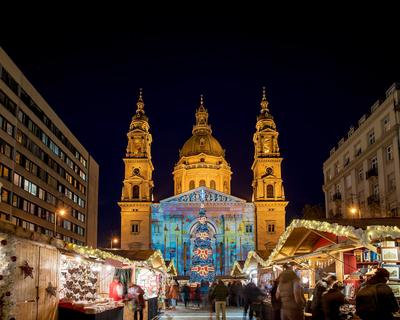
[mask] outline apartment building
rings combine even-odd
[[[0,219],[50,236],[55,236],[66,241],[84,245],[97,246],[98,185],[99,179],[99,166],[68,128],[8,56],[0,47],[0,186],[1,190]]]
[[[324,181],[323,189],[325,196],[326,218],[350,219],[371,218],[400,217],[400,162],[399,158],[400,114],[400,83],[395,83],[386,91],[385,100],[379,100],[370,108],[369,112],[361,117],[356,126],[352,126],[345,137],[340,140],[337,146],[331,149],[329,158],[323,163]]]

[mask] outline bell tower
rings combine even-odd
[[[266,96],[265,87],[263,87],[263,94],[261,102],[261,111],[257,118],[256,129],[253,139],[255,149],[254,156],[254,161],[252,166],[253,176],[253,180],[252,184],[253,190],[253,202],[255,206],[256,230],[256,246],[257,250],[272,250],[285,229],[285,221],[286,207],[288,203],[285,199],[283,180],[281,174],[281,163],[283,159],[280,154],[278,143],[278,132],[273,117],[270,113]]]
[[[142,93],[142,89],[140,89],[136,112],[132,119],[127,135],[128,141],[125,157],[123,159],[125,166],[125,171],[122,190],[121,200],[118,204],[121,209],[121,248],[126,249],[149,249],[151,241],[150,238],[150,222],[153,184],[152,175],[154,168],[151,159],[151,150],[152,136],[149,130],[150,128],[148,118],[145,114]]]

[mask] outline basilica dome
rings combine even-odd
[[[206,134],[196,133],[186,141],[182,148],[180,152],[180,156],[186,156],[184,157],[190,156],[197,155],[201,153],[204,153],[208,155],[215,156],[220,156],[224,157],[224,151],[217,139],[210,134]]]

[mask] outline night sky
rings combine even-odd
[[[318,27],[307,30],[293,29],[289,31],[260,30],[256,33],[244,32],[121,32],[81,31],[61,32],[56,38],[46,33],[25,32],[17,35],[3,29],[0,44],[100,165],[99,216],[99,246],[108,246],[110,236],[119,234],[120,212],[117,202],[120,198],[124,168],[122,159],[127,143],[126,134],[135,111],[138,88],[144,87],[145,110],[149,118],[153,139],[152,152],[154,168],[155,201],[173,195],[172,169],[178,158],[179,150],[190,136],[200,93],[204,95],[214,135],[226,151],[226,158],[232,169],[232,194],[250,201],[251,193],[253,150],[252,136],[255,130],[256,117],[260,109],[261,87],[266,86],[270,110],[274,117],[280,134],[279,143],[284,160],[282,169],[286,194],[288,201],[288,221],[300,214],[304,204],[324,204],[322,166],[330,150],[385,92],[394,81],[400,81],[399,50],[395,50],[398,37],[393,29],[359,26],[353,29],[333,30],[322,30]]]

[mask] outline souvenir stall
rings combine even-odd
[[[308,277],[309,286],[312,290],[319,278],[330,273],[336,274],[338,280],[344,282],[346,295],[351,303],[342,307],[342,313],[351,316],[355,311],[354,300],[357,290],[368,274],[373,274],[373,269],[379,266],[384,266],[382,258],[382,249],[389,248],[389,256],[394,259],[390,266],[397,270],[398,264],[396,260],[396,242],[380,242],[389,238],[394,239],[400,239],[400,231],[399,227],[375,226],[369,226],[362,228],[358,228],[320,221],[304,220],[294,220],[279,240],[277,245],[267,261],[268,265],[274,265],[294,261],[302,265],[304,270],[302,273],[303,285]]]
[[[236,261],[233,266],[231,272],[231,276],[237,278],[241,278],[245,277],[249,281],[251,281],[258,285],[265,282],[266,279],[271,277],[268,269],[264,269],[268,266],[265,260],[268,258],[269,252],[264,250],[257,250],[255,251],[251,251],[249,252],[245,261]]]
[[[61,249],[60,268],[60,284],[59,295],[60,299],[58,308],[59,314],[59,320],[66,319],[123,319],[123,311],[124,305],[122,302],[124,295],[124,290],[123,285],[116,276],[116,270],[132,268],[133,264],[130,260],[96,249],[69,244],[68,243],[65,249]]]
[[[132,282],[140,286],[145,292],[144,296],[145,300],[144,319],[151,320],[157,316],[163,304],[165,297],[165,288],[167,281],[171,276],[171,272],[176,272],[175,266],[171,265],[168,269],[160,251],[158,250],[109,250],[109,251],[126,258],[134,262],[134,267],[132,275]]]

